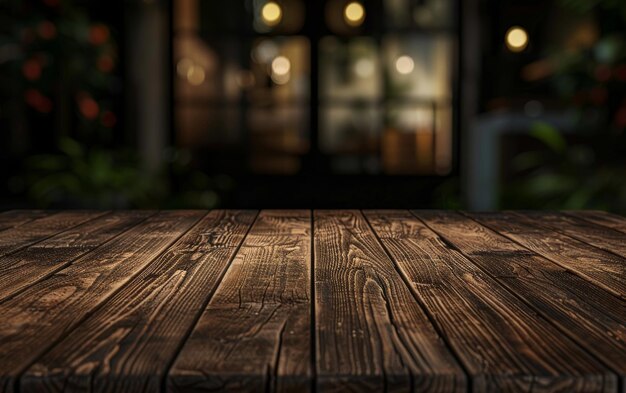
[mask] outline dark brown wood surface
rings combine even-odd
[[[44,211],[40,210],[13,210],[11,211],[7,211],[0,214],[0,231],[10,228],[16,227],[39,218],[44,217],[49,214]]]
[[[267,387],[280,391],[306,391],[311,387],[312,366],[310,360],[311,301],[310,286],[311,250],[311,219],[309,211],[263,211],[257,219],[214,295],[203,313],[169,373],[168,385],[172,391],[184,391],[192,389],[219,390],[223,389],[255,392],[262,391]]]
[[[465,377],[426,315],[359,211],[317,211],[315,215],[315,313],[317,385],[324,391],[406,391],[413,388],[418,391],[451,392],[465,390]]]
[[[364,211],[352,210],[318,211],[305,210],[117,212],[16,210],[0,213],[0,392],[144,392],[269,391],[294,392],[392,391],[439,392],[626,392],[626,218],[599,211],[470,213],[394,210]]]
[[[495,388],[500,391],[530,391],[534,389],[576,391],[600,390],[616,387],[616,382],[609,372],[577,345],[566,338],[546,320],[541,318],[529,307],[495,281],[418,219],[407,212],[388,212],[367,212],[373,227],[401,269],[408,277],[421,300],[471,374],[473,391],[483,391]]]
[[[485,227],[480,224],[481,214],[467,215],[477,221],[458,214],[438,212],[422,212],[418,215],[424,223],[502,285],[515,294],[561,330],[607,364],[624,379],[626,375],[626,324],[626,303],[613,296],[575,274]]]
[[[480,217],[481,223],[495,229],[500,233],[528,249],[533,251],[558,264],[567,270],[588,280],[619,297],[626,300],[626,260],[622,257],[595,247],[574,238],[555,231],[547,231],[541,224],[546,220],[508,213],[482,213]]]

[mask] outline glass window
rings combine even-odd
[[[251,173],[296,174],[304,170],[305,163],[316,163],[313,169],[340,174],[406,174],[445,175],[452,169],[453,155],[454,76],[456,56],[456,28],[454,24],[454,2],[450,0],[339,0],[235,0],[224,2],[193,0],[174,0],[174,20],[173,55],[176,141],[182,146],[190,147],[200,155],[220,157],[218,150],[228,146],[235,147],[242,155],[240,161]]]

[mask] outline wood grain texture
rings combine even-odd
[[[608,365],[624,380],[626,375],[626,303],[618,299],[589,282],[554,263],[496,233],[473,220],[455,213],[431,211],[419,212],[419,217],[440,236],[455,247],[484,271],[527,303],[535,310],[584,348]],[[479,220],[480,215],[467,214]]]
[[[477,214],[434,211],[261,211],[222,211],[126,212],[0,212],[0,393],[61,392],[166,392],[242,391],[321,392],[367,391],[492,392],[626,392],[626,300],[621,294],[624,286],[626,219],[601,212],[516,212]]]
[[[203,216],[205,212],[162,212],[128,231],[125,235],[105,244],[93,252],[83,256],[64,269],[55,273],[51,277],[32,286],[0,305],[0,392],[13,392],[18,382],[17,377],[42,354],[61,338],[66,336],[101,304],[175,241]],[[132,319],[125,322],[132,324]]]
[[[475,217],[479,218],[481,223],[493,229],[529,249],[547,258],[573,273],[577,274],[618,297],[626,300],[626,260],[612,253],[604,251],[555,231],[547,230],[538,225],[536,221],[543,221],[513,214],[514,213],[476,213]]]
[[[415,217],[406,211],[367,211],[366,216],[388,251],[411,283],[415,292],[472,377],[472,391],[519,391],[548,392],[556,391],[581,392],[591,392],[616,391],[618,382],[617,377],[545,320],[537,316],[536,312],[505,289]]]
[[[442,392],[465,391],[466,377],[450,353],[377,240],[359,211],[315,211],[314,223],[315,313],[317,387],[322,391],[438,391]]]
[[[610,228],[621,232],[626,234],[626,218],[621,216],[600,211],[568,211],[564,213],[575,217],[580,218],[598,225]]]
[[[13,210],[0,213],[0,231],[19,226],[34,220],[40,218],[44,217],[50,214],[42,210]]]
[[[21,378],[21,391],[61,391],[69,385],[75,391],[120,392],[159,391],[165,378],[165,373],[179,350],[243,240],[246,233],[256,216],[256,212],[246,211],[212,211],[161,256],[157,258],[76,328],[73,332],[37,361]]]
[[[23,250],[0,259],[0,302],[66,266],[75,259],[93,250],[112,238],[119,235],[153,214],[155,212],[137,212],[120,212],[104,215],[37,243]]]
[[[552,230],[556,231],[585,243],[617,255],[626,258],[626,234],[613,229],[598,225],[585,220],[567,214],[556,212],[528,211],[523,212],[512,212],[512,213],[524,218],[524,223],[531,219],[534,224]]]
[[[304,392],[310,390],[312,382],[310,319],[311,313],[310,291],[311,247],[311,216],[310,211],[263,211],[258,217],[218,288],[179,355],[168,376],[168,389],[177,392],[208,391],[236,391],[241,392],[280,391]]]
[[[107,213],[108,212],[84,211],[65,211],[54,214],[33,220],[22,225],[14,227],[2,232],[2,236],[0,236],[0,257],[4,256],[22,249],[40,241]]]

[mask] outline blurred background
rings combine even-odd
[[[27,207],[66,208],[274,208],[459,208],[477,210],[513,208],[544,209],[595,208],[626,214],[626,2],[620,0],[113,0],[102,2],[83,0],[0,0],[0,209]]]

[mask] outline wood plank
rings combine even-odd
[[[44,217],[48,215],[45,211],[39,210],[11,210],[0,213],[0,231],[22,225],[35,219]]]
[[[63,386],[70,386],[74,389],[107,392],[158,391],[161,387],[168,369],[239,247],[256,216],[256,211],[212,211],[174,245],[131,280],[103,305],[86,319],[73,331],[36,362],[21,378],[21,391],[61,391]]]
[[[107,213],[108,212],[86,211],[64,211],[34,220],[19,226],[0,232],[0,257],[1,257],[20,250],[40,241]]]
[[[192,212],[162,212],[148,219],[112,241],[105,244],[93,252],[85,255],[66,268],[41,281],[0,305],[0,361],[0,392],[13,392],[16,387],[17,377],[43,353],[49,349],[56,341],[65,336],[101,304],[173,243],[206,213]]]
[[[601,211],[567,211],[566,214],[594,223],[598,225],[608,227],[626,234],[626,218],[621,216]]]
[[[572,238],[553,231],[546,230],[537,225],[536,220],[514,215],[513,213],[477,213],[474,217],[479,218],[480,222],[512,240],[558,264],[571,272],[579,275],[618,297],[626,300],[626,260],[614,254],[596,248]]]
[[[585,243],[612,253],[626,259],[626,234],[606,227],[597,225],[583,219],[557,212],[529,211],[523,212],[509,212],[525,218],[524,222],[531,220],[536,225],[556,231]]]
[[[42,241],[16,253],[0,258],[0,302],[53,273],[69,264],[75,259],[91,251],[155,213],[135,211],[133,212],[117,212],[102,216]]]
[[[168,375],[168,390],[177,392],[221,390],[254,392],[263,391],[309,391],[312,385],[311,340],[310,270],[311,266],[311,215],[309,211],[263,211],[254,224],[213,297],[203,313]]]
[[[582,392],[617,391],[617,377],[529,307],[496,282],[419,220],[406,211],[368,211],[366,215],[375,231],[406,277],[412,284],[413,289],[451,345],[472,377],[472,391],[555,391]]]
[[[436,391],[445,392],[466,390],[465,375],[432,325],[359,211],[316,211],[314,224],[315,312],[317,387],[323,391]]]
[[[608,365],[626,382],[626,303],[571,272],[485,227],[473,220],[455,213],[448,213],[433,211],[419,212],[419,218],[438,234],[505,287],[517,295],[553,324],[584,348]],[[467,214],[472,218],[480,215]]]

